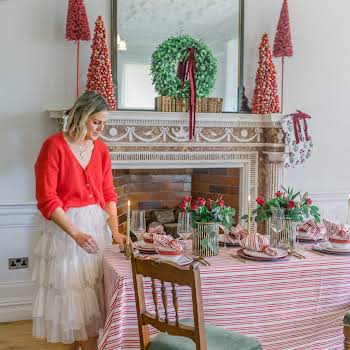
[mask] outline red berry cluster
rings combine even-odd
[[[111,110],[116,110],[116,101],[114,93],[114,89],[111,70],[111,65],[108,50],[106,43],[106,33],[104,23],[101,16],[99,16],[95,23],[94,35],[91,47],[92,47],[92,52],[89,65],[87,79],[87,84],[86,91],[96,91],[105,97],[109,105]]]
[[[256,83],[253,96],[252,103],[252,113],[257,114],[264,114],[277,113],[280,111],[279,100],[277,92],[277,88],[276,73],[275,67],[272,61],[272,56],[268,37],[266,33],[262,37],[261,43],[259,47],[259,64],[256,75]]]
[[[293,51],[290,26],[289,19],[288,3],[287,0],[284,0],[279,19],[276,33],[274,42],[273,55],[275,57],[280,57],[284,56],[289,57],[293,56]]]
[[[86,41],[90,41],[91,36],[90,35],[90,31],[86,11],[83,0],[69,0],[67,16],[66,25],[66,40],[73,41],[83,40]]]

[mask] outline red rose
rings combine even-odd
[[[295,202],[292,200],[290,200],[287,205],[287,206],[289,209],[293,209],[295,206]]]
[[[198,204],[196,202],[192,202],[191,205],[191,209],[192,211],[196,211],[198,208]]]
[[[201,207],[202,206],[206,204],[206,200],[202,197],[199,197],[198,199],[198,203]]]
[[[207,209],[210,211],[213,209],[212,204],[212,203],[207,202],[206,205]]]
[[[262,206],[266,203],[265,202],[263,198],[259,196],[259,197],[256,198],[256,201],[258,205]]]
[[[183,201],[179,204],[180,210],[181,208],[184,212],[186,209],[187,203]]]
[[[275,194],[276,197],[281,197],[282,196],[282,192],[281,191],[277,191]]]
[[[223,207],[225,204],[223,199],[221,199],[218,201],[218,205],[221,207]]]
[[[313,202],[312,201],[309,197],[308,199],[307,197],[306,204],[310,206],[310,204],[311,206]]]
[[[191,197],[189,196],[185,196],[183,199],[184,202],[187,203],[191,202]]]

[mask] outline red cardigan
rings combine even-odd
[[[47,139],[43,144],[35,164],[36,188],[36,192],[37,206],[45,218],[50,219],[53,211],[58,207],[62,207],[65,211],[71,207],[80,207],[92,204],[99,204],[103,209],[108,201],[117,201],[117,197],[114,189],[110,156],[106,145],[100,140],[95,140],[90,162],[85,170],[81,166],[66,142],[62,132],[53,135]]]

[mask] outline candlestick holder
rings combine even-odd
[[[132,253],[132,245],[130,241],[129,242],[127,241],[124,246],[124,248],[123,253],[125,257],[130,258]]]

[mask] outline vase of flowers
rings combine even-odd
[[[321,220],[319,210],[317,206],[313,205],[311,198],[309,198],[308,193],[301,194],[300,192],[295,193],[293,189],[289,187],[287,188],[282,187],[282,191],[276,192],[274,197],[266,202],[262,197],[257,197],[256,201],[258,206],[253,212],[253,214],[257,223],[270,220],[269,224],[272,230],[270,238],[270,245],[276,247],[287,249],[294,249],[296,238],[296,229],[298,224],[311,217],[319,224]]]
[[[182,200],[178,207],[183,211],[190,212],[192,219],[192,223],[194,230],[192,237],[192,246],[193,254],[201,256],[211,256],[218,255],[219,251],[219,225],[229,229],[234,225],[234,219],[235,209],[225,205],[223,198],[221,196],[215,200],[209,199],[207,200],[202,197],[195,199],[189,196],[185,196]]]

